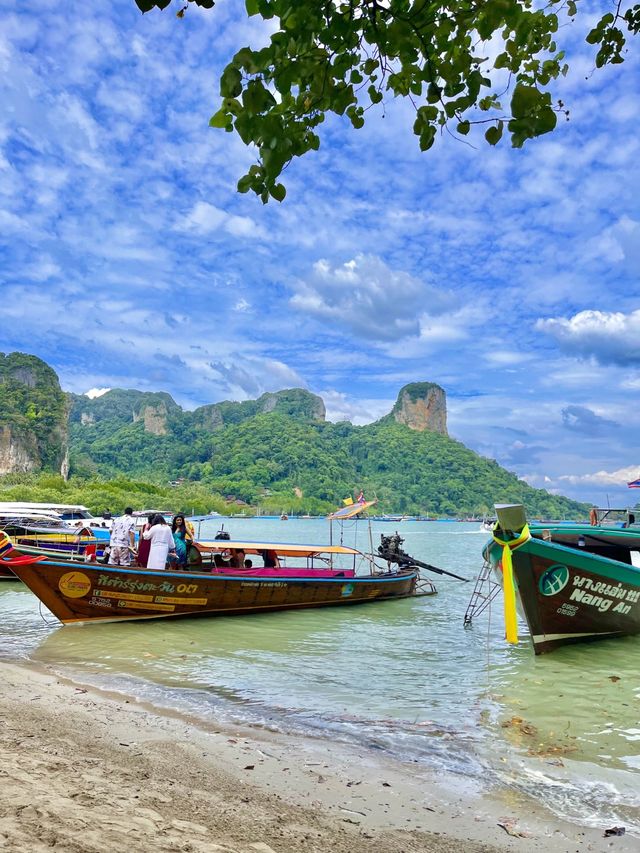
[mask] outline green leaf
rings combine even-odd
[[[231,119],[227,111],[223,108],[220,108],[211,118],[209,122],[209,127],[221,128],[225,128],[229,123]]]
[[[232,65],[228,65],[223,72],[220,82],[220,93],[222,97],[229,98],[234,98],[241,94],[242,90],[242,75],[238,68]]]
[[[457,132],[462,135],[467,135],[470,130],[470,122],[466,120],[460,122],[457,126]]]
[[[516,86],[513,93],[511,103],[511,111],[514,118],[521,118],[528,115],[533,112],[540,103],[542,97],[541,93],[537,88],[519,83]]]
[[[270,190],[270,194],[277,202],[282,202],[286,196],[286,189],[283,184],[279,183],[273,186]]]
[[[489,127],[485,133],[485,138],[490,145],[495,146],[500,140],[502,136],[503,130],[502,122],[497,126]]]
[[[259,4],[258,0],[245,0],[246,11],[249,16],[253,16],[259,13]]]

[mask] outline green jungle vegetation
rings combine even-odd
[[[22,501],[48,503],[80,504],[85,506],[98,516],[106,509],[117,515],[129,504],[136,509],[150,509],[199,514],[215,511],[223,514],[230,511],[221,496],[212,495],[211,491],[199,484],[188,483],[175,487],[165,484],[152,483],[133,480],[122,476],[108,479],[77,477],[72,476],[66,481],[59,475],[42,472],[38,474],[7,474],[0,478],[0,501]]]
[[[0,479],[0,499],[84,504],[98,514],[107,509],[118,512],[129,502],[139,508],[163,508],[197,513],[251,511],[245,504],[266,514],[293,513],[321,515],[342,504],[344,498],[363,488],[366,498],[379,498],[378,512],[454,517],[492,515],[494,502],[524,502],[531,517],[585,518],[589,506],[533,488],[491,460],[480,456],[449,437],[435,432],[413,430],[396,422],[390,414],[367,426],[325,422],[323,400],[300,388],[262,395],[257,401],[216,403],[187,413],[167,394],[114,389],[97,398],[61,393],[55,372],[36,357],[13,354],[0,359],[3,420],[14,430],[31,429],[43,450],[38,462],[39,474],[7,475]],[[70,480],[61,479],[59,458],[46,448],[56,446],[51,437],[66,433],[68,412]],[[415,383],[402,389],[415,399],[433,387],[430,383]]]
[[[71,423],[71,473],[85,478],[128,476],[165,483],[182,477],[214,493],[231,496],[268,512],[305,512],[319,515],[340,504],[343,498],[362,488],[368,498],[378,496],[381,512],[458,516],[492,514],[494,502],[524,502],[532,515],[543,517],[583,517],[588,509],[584,504],[532,488],[492,460],[480,456],[449,437],[428,431],[416,432],[386,416],[375,424],[359,427],[346,423],[332,423],[276,412],[258,414],[208,430],[200,428],[195,413],[173,413],[167,420],[167,435],[156,435],[145,431],[142,421],[124,423],[113,416],[84,427],[77,421]]]
[[[17,352],[6,355],[0,352],[0,428],[9,427],[12,435],[21,439],[21,443],[33,456],[38,465],[46,468],[59,466],[66,443],[67,398],[60,388],[56,373],[44,362],[33,356]]]

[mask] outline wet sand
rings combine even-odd
[[[85,688],[45,670],[23,665],[0,663],[0,848],[21,853],[56,850],[72,853],[151,851],[188,851],[192,853],[326,853],[415,853],[419,851],[481,853],[500,851],[632,851],[639,842],[627,836],[604,839],[602,829],[586,829],[559,821],[514,791],[478,791],[472,783],[341,744],[311,738],[287,737],[260,729],[221,727],[213,720],[196,720],[167,713],[111,693]]]

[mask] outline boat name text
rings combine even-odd
[[[576,575],[572,578],[574,588],[570,596],[570,600],[595,607],[602,613],[607,612],[617,598],[618,602],[612,611],[626,614],[630,612],[632,604],[636,604],[640,599],[640,590],[636,590],[625,587],[620,583],[616,585],[601,581],[594,582],[591,578]],[[623,603],[625,600],[628,604]]]

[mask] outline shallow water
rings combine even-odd
[[[622,824],[640,833],[640,688],[637,677],[640,637],[566,648],[535,659],[523,626],[521,644],[512,648],[504,642],[500,600],[467,631],[461,625],[472,586],[436,576],[437,596],[347,608],[331,608],[237,617],[114,624],[59,628],[49,613],[44,623],[37,600],[17,582],[0,585],[3,657],[41,662],[93,684],[119,690],[207,720],[239,721],[356,742],[406,760],[423,762],[492,783],[503,781],[542,800],[556,814],[590,825]],[[478,524],[421,522],[373,524],[373,541],[397,528],[405,538],[405,550],[422,560],[473,579],[481,565],[481,548],[487,537]],[[224,522],[234,537],[296,542],[327,542],[329,528],[324,520],[280,520],[229,519]],[[368,527],[361,521],[345,532],[345,543],[368,548]],[[214,536],[218,523],[208,522],[201,535]]]

